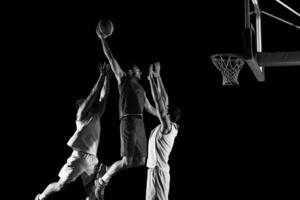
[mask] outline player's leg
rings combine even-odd
[[[84,172],[81,176],[82,182],[84,186],[87,196],[86,200],[96,200],[95,193],[95,186],[94,182],[97,177],[98,171],[101,166],[102,168],[102,164],[101,162],[99,166],[97,157],[93,155],[88,154],[85,156],[86,164],[86,168]]]
[[[84,163],[81,156],[81,153],[77,152],[78,151],[73,151],[72,155],[68,158],[66,163],[61,169],[58,176],[60,177],[59,181],[58,182],[50,183],[41,194],[38,194],[35,199],[36,200],[43,200],[48,198],[48,196],[54,193],[59,192],[64,189],[70,183],[74,181],[83,173],[84,169],[83,167]]]
[[[97,200],[104,200],[104,194],[106,185],[108,184],[112,177],[118,173],[119,172],[127,168],[128,168],[129,165],[132,165],[132,162],[133,158],[124,156],[122,159],[115,162],[113,164],[107,171],[103,176],[99,176],[95,181],[95,196]],[[101,173],[101,169],[100,172],[98,173]]]
[[[146,191],[146,198],[144,199],[149,200],[155,200],[155,180],[153,168],[148,168],[147,174]]]
[[[120,125],[120,131],[121,155],[122,159],[117,161],[113,163],[106,173],[101,177],[100,177],[95,181],[96,189],[96,197],[100,199],[104,199],[104,193],[105,187],[109,182],[112,177],[119,172],[132,166],[133,164],[133,158],[135,147],[136,140],[135,131],[136,129],[135,124],[135,120],[131,118],[126,118],[121,120]]]
[[[122,159],[115,162],[112,165],[108,170],[100,179],[106,183],[107,184],[113,176],[119,172],[132,166],[133,166],[133,157],[130,157],[124,156]]]
[[[155,169],[155,181],[156,185],[155,186],[156,194],[158,199],[167,200],[168,200],[169,191],[170,183],[170,176],[169,171],[162,170],[157,167]]]
[[[142,119],[138,119],[136,122],[135,142],[134,157],[133,163],[133,167],[137,167],[145,165],[146,162],[147,152],[148,154],[147,141],[148,143],[145,130],[144,123]]]
[[[43,200],[48,198],[51,194],[62,191],[64,189],[65,189],[68,184],[65,180],[60,179],[58,182],[54,182],[49,184],[42,193],[37,195],[35,199],[36,200]]]

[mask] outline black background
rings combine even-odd
[[[27,192],[20,194],[26,199],[32,199],[51,182],[58,180],[57,174],[71,153],[66,143],[75,131],[75,100],[87,96],[98,77],[97,63],[106,61],[101,44],[95,33],[95,28],[98,20],[104,17],[109,18],[114,22],[115,31],[107,40],[114,55],[122,67],[126,68],[134,63],[138,65],[144,74],[142,82],[152,103],[149,86],[145,78],[150,64],[158,60],[162,66],[161,73],[171,101],[182,108],[179,133],[170,157],[171,175],[170,199],[191,198],[200,199],[260,197],[285,196],[295,191],[294,178],[299,149],[296,138],[299,131],[299,67],[282,67],[266,68],[266,82],[257,82],[250,69],[245,65],[241,71],[239,79],[240,85],[233,87],[222,87],[222,77],[210,61],[210,54],[241,51],[242,45],[241,31],[244,24],[243,1],[164,2],[160,1],[120,2],[116,1],[102,2],[90,1],[88,2],[43,2],[20,5],[9,14],[14,18],[8,24],[13,31],[12,38],[8,52],[14,52],[9,67],[13,74],[7,85],[12,85],[8,97],[13,106],[12,116],[8,125],[13,136],[13,149],[17,149],[16,158],[18,167],[22,172],[22,186]],[[98,154],[100,161],[110,164],[119,159],[119,134],[117,81],[113,79],[111,83],[111,90],[105,114],[102,120],[103,127]],[[268,51],[299,51],[299,30],[267,17],[263,17],[263,50]],[[143,199],[145,195],[146,179],[146,168],[142,167],[122,172],[115,177],[107,188],[106,199]],[[298,18],[275,2],[261,2],[262,9],[300,25]],[[52,199],[84,199],[85,195],[80,178],[62,193],[53,196]],[[158,124],[158,120],[146,112],[145,123],[147,133]],[[299,5],[292,1],[284,1],[299,12]]]

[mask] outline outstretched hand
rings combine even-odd
[[[150,79],[153,78],[153,72],[154,74],[153,69],[153,64],[151,64],[149,68],[149,72],[147,78],[150,82]]]
[[[111,76],[112,73],[111,72],[110,64],[105,62],[102,64],[100,63],[98,66],[98,68],[101,74]]]
[[[154,64],[155,68],[155,73],[153,70],[153,74],[156,78],[160,77],[160,70],[161,66],[159,62],[155,62]]]
[[[101,39],[105,39],[107,36],[104,34],[102,32],[100,28],[99,23],[96,28],[96,32],[97,36]]]

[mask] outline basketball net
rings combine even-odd
[[[236,55],[232,54],[216,54],[211,56],[211,59],[213,63],[216,67],[221,73],[223,78],[223,85],[239,85],[238,78],[239,73],[241,69],[244,64],[244,60]]]

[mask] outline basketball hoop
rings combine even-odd
[[[221,73],[223,78],[223,85],[239,85],[238,80],[238,76],[241,69],[244,64],[244,60],[239,56],[235,54],[225,53],[227,54],[215,54],[211,56],[211,59],[213,63],[216,67]]]

